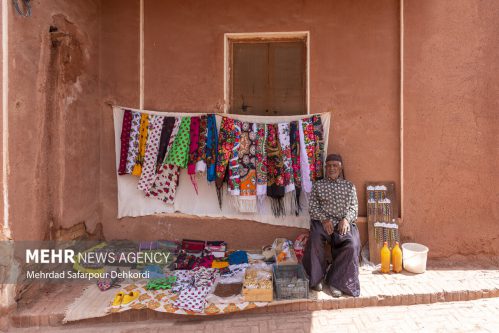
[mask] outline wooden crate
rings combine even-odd
[[[269,289],[252,289],[244,288],[243,286],[243,295],[246,302],[272,302],[273,300],[273,288]]]

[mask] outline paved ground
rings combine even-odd
[[[256,315],[244,314],[227,317],[217,317],[200,320],[175,322],[165,321],[148,321],[133,323],[125,323],[93,324],[86,326],[79,324],[71,326],[16,329],[10,331],[15,333],[34,332],[69,332],[78,333],[89,332],[124,333],[139,332],[143,333],[162,332],[192,332],[241,333],[280,332],[284,333],[297,332],[411,332],[499,332],[499,298],[489,298],[471,301],[439,303],[404,306],[373,307],[352,309],[328,310],[309,312],[269,314]]]

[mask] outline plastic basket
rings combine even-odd
[[[308,299],[309,281],[302,265],[274,265],[273,271],[276,294],[277,299],[281,300],[286,299]]]

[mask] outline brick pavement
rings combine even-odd
[[[403,306],[372,307],[351,309],[325,310],[310,312],[272,314],[243,314],[220,317],[209,317],[202,320],[184,321],[147,321],[135,323],[94,324],[90,325],[78,324],[60,327],[53,327],[13,329],[12,333],[39,332],[49,333],[68,332],[78,333],[89,332],[125,333],[132,332],[150,333],[157,332],[183,332],[250,333],[279,332],[283,333],[296,332],[314,332],[318,333],[327,332],[429,332],[499,332],[499,298],[484,299],[462,302],[452,302]]]

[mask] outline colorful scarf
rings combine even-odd
[[[315,149],[315,168],[316,172],[314,180],[318,180],[324,178],[324,147],[323,128],[322,121],[320,115],[315,115],[311,118],[313,118],[314,131],[315,141],[316,146]]]
[[[244,213],[249,212],[256,212],[256,164],[256,144],[257,138],[256,125],[248,122],[243,122],[241,132],[239,152],[239,165],[240,187],[240,195],[238,203],[239,211]]]
[[[283,169],[283,173],[285,189],[285,193],[291,192],[295,190],[293,173],[291,156],[290,137],[290,127],[289,123],[278,123],[279,141],[281,148],[284,167]]]
[[[200,121],[200,117],[191,117],[190,128],[190,136],[189,155],[188,162],[187,171],[197,195],[198,193],[198,188],[195,176],[196,170],[196,164],[198,160],[198,149],[199,139]]]
[[[173,204],[179,177],[179,168],[177,165],[161,164],[158,170],[153,184],[146,193],[146,197],[153,197],[162,201],[168,204]],[[175,140],[179,130],[181,121],[180,118],[174,118],[174,125],[171,131],[167,131],[167,134],[170,138],[166,148],[165,155],[167,156]]]
[[[140,130],[141,114],[138,112],[132,112],[132,120],[130,130],[129,146],[128,151],[127,158],[125,174],[131,174],[133,170],[138,153],[139,145],[139,134]]]
[[[191,117],[183,117],[181,121],[180,126],[173,145],[165,158],[164,164],[171,164],[179,166],[181,168],[186,168],[188,160],[189,154],[190,136],[189,138],[190,130]]]
[[[166,117],[163,123],[160,140],[160,142],[157,159],[157,168],[158,168],[162,165],[164,160],[172,131],[175,124],[176,118],[174,117]]]
[[[267,195],[271,200],[271,207],[274,216],[279,217],[285,215],[285,209],[283,200],[284,198],[285,190],[283,172],[284,166],[281,148],[278,139],[278,126],[274,124],[267,124],[268,133],[266,145],[267,157]]]
[[[302,187],[305,193],[310,193],[312,189],[311,172],[311,167],[310,160],[312,156],[308,154],[305,142],[306,142],[305,135],[305,129],[307,125],[303,120],[299,120],[299,138],[300,160],[301,173],[302,179]]]
[[[297,216],[300,210],[301,212],[300,200],[301,188],[300,155],[300,146],[299,125],[298,121],[294,121],[290,123],[290,139],[291,155],[293,174],[294,181],[296,194],[295,196],[296,200],[296,209],[295,213]]]
[[[120,161],[118,170],[118,174],[121,175],[126,174],[126,169],[127,157],[129,148],[130,136],[131,125],[133,116],[130,110],[125,110],[123,119],[121,135],[121,140]]]
[[[235,129],[234,134],[234,145],[232,151],[232,156],[229,162],[229,169],[228,190],[231,195],[236,196],[240,196],[240,176],[239,171],[240,167],[239,162],[239,151],[241,135],[242,124],[240,120],[234,119],[234,126]]]
[[[216,167],[216,180],[217,194],[220,208],[221,210],[222,204],[222,192],[223,182],[225,181],[229,162],[230,158],[231,158],[236,139],[236,134],[235,121],[231,118],[223,117],[220,128],[218,139],[219,144],[218,149]]]
[[[138,189],[148,192],[147,191],[152,185],[155,179],[156,175],[156,165],[159,146],[162,129],[165,118],[162,116],[156,115],[152,115],[150,118],[149,133],[147,142],[147,146],[143,164],[142,171],[138,184]]]
[[[142,172],[142,167],[144,160],[148,134],[149,120],[149,115],[144,113],[141,116],[140,126],[139,133],[139,146],[138,153],[132,173],[131,175],[140,176]]]
[[[207,130],[208,132],[207,125],[207,116],[203,115],[200,119],[199,134],[199,138],[197,154],[197,160],[195,169],[197,174],[198,173],[206,172],[206,152]]]
[[[262,204],[267,192],[267,159],[266,148],[267,128],[267,124],[257,124],[257,135],[256,158],[257,159],[256,164],[257,190],[257,195],[261,204]]]
[[[218,139],[216,123],[216,119],[214,114],[210,114],[207,118],[207,129],[206,152],[207,178],[208,182],[216,181],[216,163],[217,159]]]

